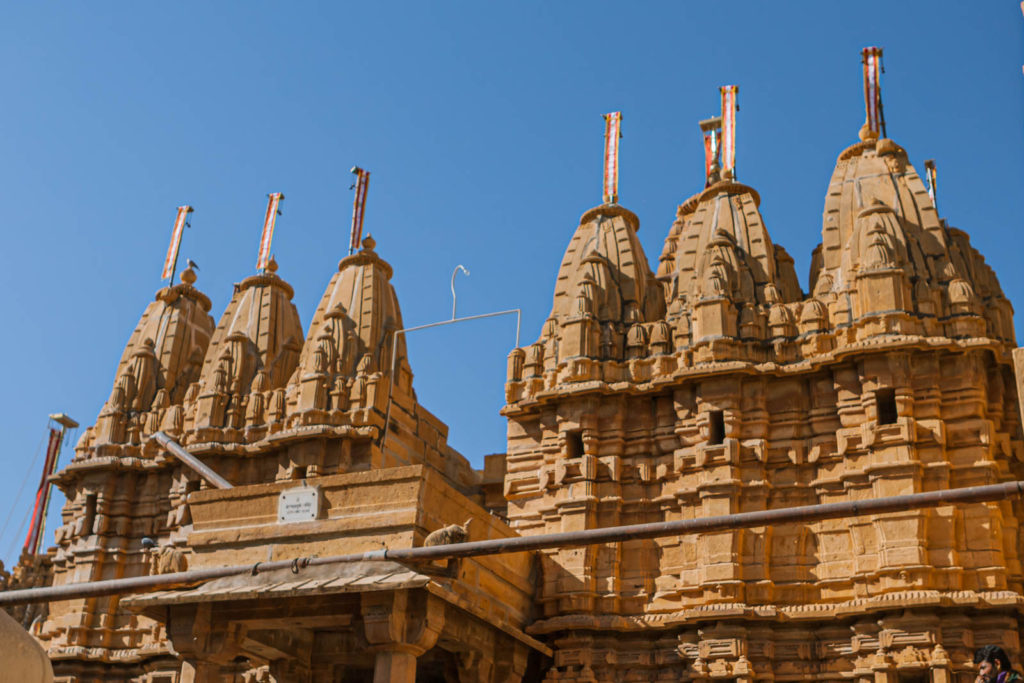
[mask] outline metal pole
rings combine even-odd
[[[822,504],[741,513],[704,518],[612,527],[425,547],[375,551],[318,558],[312,557],[234,566],[192,570],[168,574],[0,592],[0,606],[138,592],[161,587],[194,585],[212,579],[270,570],[289,568],[300,571],[303,567],[378,560],[411,562],[571,547],[699,533],[706,533],[790,523],[804,523],[941,506],[957,503],[974,503],[994,501],[1017,497],[1024,493],[1024,481],[1012,481],[999,484],[953,489],[864,500]]]
[[[176,457],[184,464],[193,470],[214,487],[221,489],[233,489],[233,485],[209,467],[187,451],[164,432],[158,431],[151,436],[169,452]]]
[[[69,429],[75,429],[79,427],[79,423],[64,413],[49,414],[50,420],[58,424],[60,428],[54,456],[49,471],[44,474],[46,481],[42,502],[42,510],[38,522],[38,526],[32,546],[29,550],[33,554],[39,554],[40,545],[45,535],[45,528],[51,496],[52,485],[49,480],[57,471],[63,444]]]

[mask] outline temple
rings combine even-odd
[[[1020,501],[958,505],[862,517],[435,562],[364,561],[341,567],[258,572],[258,562],[421,546],[430,533],[456,524],[474,541],[880,497],[1024,479],[1012,306],[966,233],[947,224],[903,147],[868,124],[839,156],[825,195],[821,233],[804,293],[788,253],[771,239],[757,191],[711,163],[707,186],[678,205],[654,268],[638,240],[639,218],[623,206],[608,202],[582,213],[555,278],[552,308],[536,342],[507,354],[507,453],[489,456],[480,471],[447,444],[447,427],[416,398],[392,269],[369,236],[338,264],[305,331],[276,261],[238,284],[218,323],[192,269],[155,295],[127,342],[106,403],[55,480],[67,499],[51,560],[54,585],[250,563],[253,574],[149,593],[53,602],[30,629],[49,654],[57,681],[191,682],[414,681],[603,683],[613,681],[843,681],[897,683],[974,681],[973,648],[1001,644],[1019,666],[1024,605]],[[213,488],[150,438],[162,430],[234,486]],[[280,513],[284,495],[316,501],[295,516]]]

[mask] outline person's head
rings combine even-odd
[[[988,676],[993,676],[1002,671],[1009,671],[1011,668],[1011,663],[1006,653],[1002,648],[992,645],[988,645],[976,650],[974,656],[974,663],[979,665],[979,673]]]

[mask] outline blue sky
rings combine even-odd
[[[253,272],[267,192],[286,193],[273,249],[305,325],[347,243],[352,198],[348,170],[355,163],[373,172],[365,225],[392,266],[406,326],[450,317],[449,277],[460,262],[473,273],[458,282],[460,314],[523,308],[523,343],[532,342],[549,311],[557,266],[581,214],[601,199],[602,112],[623,110],[620,202],[641,217],[640,238],[655,262],[677,205],[701,187],[703,169],[698,120],[717,113],[717,86],[740,84],[737,150],[738,178],[758,189],[770,235],[793,255],[804,287],[812,248],[819,243],[825,189],[837,154],[854,140],[864,117],[858,51],[867,44],[885,47],[884,101],[889,135],[905,147],[919,171],[928,157],[939,163],[940,213],[970,234],[1015,304],[1024,305],[1024,282],[1018,245],[1024,211],[1023,23],[1017,2],[645,2],[409,2],[399,3],[28,3],[7,7],[0,31],[0,73],[7,93],[0,111],[0,185],[4,190],[4,248],[0,251],[5,379],[1,492],[15,512],[0,539],[0,557],[10,564],[39,474],[32,466],[50,413],[62,410],[89,425],[109,395],[116,363],[129,334],[156,290],[176,206],[187,202],[196,208],[181,251],[200,265],[198,286],[212,298],[218,319],[235,283]],[[506,355],[513,343],[514,320],[498,319],[416,333],[408,341],[419,400],[451,426],[450,442],[479,467],[484,454],[504,450],[505,422],[500,418]]]

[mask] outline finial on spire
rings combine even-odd
[[[260,243],[260,247],[256,266],[257,270],[263,270],[268,268],[268,260],[272,258],[270,252],[276,220],[276,217],[281,214],[280,205],[284,198],[283,194],[278,192],[269,194],[269,200]]]
[[[736,113],[738,109],[738,86],[734,85],[720,86],[721,101],[722,136],[721,151],[721,167],[722,177],[726,179],[734,179],[736,175],[735,168]]]
[[[192,206],[185,205],[178,208],[175,222],[161,277],[161,279],[170,279],[170,282],[173,286],[174,275],[184,228],[189,225],[188,220],[188,216],[193,210]]]
[[[861,141],[874,140],[883,137],[887,137],[881,97],[881,74],[885,72],[882,63],[882,47],[863,47],[862,54],[865,103],[866,111],[866,121],[860,132]]]
[[[622,115],[620,111],[602,115],[606,123],[605,130],[604,178],[603,191],[603,200],[605,204],[616,204],[618,200],[618,166],[619,140],[621,136],[621,127]]]
[[[352,255],[361,243],[370,172],[355,166],[350,170],[356,177],[350,189],[355,189],[351,230],[348,254]]]
[[[929,159],[924,162],[926,172],[925,175],[925,179],[928,193],[934,206],[937,208],[937,171],[935,162],[933,159]]]
[[[719,180],[722,130],[722,116],[717,116],[699,122],[703,137],[705,156],[705,174],[706,178],[705,187],[708,187]]]

